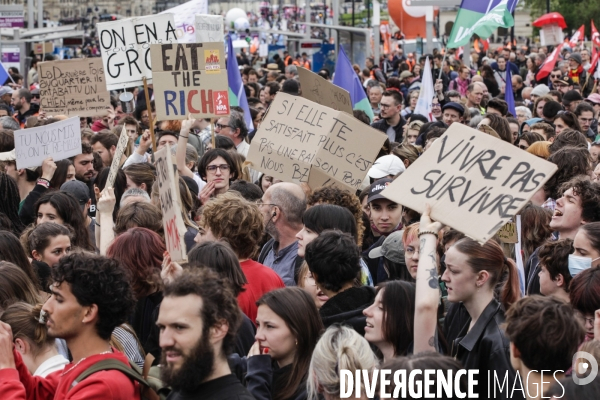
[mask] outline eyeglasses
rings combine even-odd
[[[563,76],[561,75],[551,75],[551,78],[560,78]]]
[[[593,326],[595,321],[595,316],[587,317],[580,312],[579,311],[575,311],[575,315],[579,318],[586,324],[588,323]]]
[[[380,108],[384,109],[388,109],[389,108],[394,106],[390,104],[391,105],[381,103],[380,106]]]
[[[440,108],[441,106],[441,104],[439,103],[432,103],[432,108]]]
[[[206,167],[206,170],[210,172],[216,172],[217,168],[218,169],[222,172],[225,172],[230,170],[230,166],[227,164],[223,164],[221,165],[210,165]]]
[[[229,125],[223,125],[219,123],[215,123],[215,129],[219,129],[220,130],[224,128],[228,128],[227,127],[231,128],[231,126]]]
[[[277,204],[267,203],[261,202],[263,201],[259,199],[259,200],[256,201],[256,204],[259,206],[265,205],[274,206],[278,206]]]

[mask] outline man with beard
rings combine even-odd
[[[26,89],[20,89],[13,92],[11,98],[11,105],[16,112],[12,117],[20,124],[21,128],[24,128],[27,118],[38,115],[39,111],[39,105],[32,103],[32,95],[30,91]]]
[[[75,178],[87,185],[90,192],[90,196],[92,199],[92,204],[90,208],[90,216],[94,218],[96,211],[96,200],[93,189],[94,167],[94,158],[92,146],[86,142],[82,142],[82,153],[73,157],[69,158],[73,164],[75,169]]]
[[[259,256],[258,262],[274,270],[281,278],[286,286],[295,286],[297,273],[301,264],[301,259],[298,255],[298,242],[296,236],[303,226],[302,219],[303,214],[306,209],[306,197],[301,187],[295,183],[282,182],[270,186],[265,192],[259,204],[260,211],[263,215],[265,230],[272,238],[263,247]]]
[[[161,361],[161,379],[173,390],[169,396],[168,400],[190,400],[194,399],[211,400],[233,399],[244,400],[253,400],[254,398],[231,371],[227,361],[227,355],[233,350],[237,331],[243,318],[232,290],[216,273],[207,268],[185,271],[171,282],[165,285],[163,292],[164,297],[160,307],[157,323],[160,331]]]
[[[43,306],[40,322],[46,325],[48,336],[65,339],[73,361],[62,370],[51,373],[45,377],[31,376],[19,352],[14,348],[11,327],[0,321],[0,391],[3,399],[99,399],[125,400],[140,399],[139,385],[119,370],[107,370],[96,372],[83,379],[78,379],[81,374],[99,362],[107,360],[116,360],[130,366],[128,358],[110,345],[111,334],[116,327],[125,322],[135,303],[127,272],[117,261],[100,256],[79,253],[63,257],[57,265],[51,269],[53,283],[50,287],[51,296]]]
[[[380,101],[380,115],[381,119],[371,124],[372,127],[386,134],[391,142],[401,143],[403,139],[403,129],[406,122],[401,114],[403,101],[400,92],[392,90],[388,90],[384,92]]]

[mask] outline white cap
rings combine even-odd
[[[389,176],[394,176],[405,171],[405,167],[401,159],[394,155],[387,155],[381,157],[377,159],[373,165],[369,170],[367,175],[371,178],[376,179],[380,179]]]

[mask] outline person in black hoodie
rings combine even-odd
[[[363,310],[372,304],[375,298],[375,292],[373,288],[368,286],[355,286],[355,281],[361,274],[360,259],[360,251],[353,237],[348,234],[337,231],[326,231],[307,245],[305,252],[305,260],[319,289],[330,298],[321,308],[319,312],[325,327],[338,323],[350,326],[363,336],[367,318],[363,315]]]
[[[511,364],[509,352],[509,342],[501,327],[505,322],[504,312],[520,297],[519,280],[515,262],[505,257],[501,246],[493,239],[482,245],[468,237],[460,240],[448,249],[445,255],[446,269],[442,276],[448,292],[448,301],[455,303],[450,306],[445,321],[445,336],[451,349],[451,356],[460,361],[465,369],[478,369],[480,379],[476,391],[480,397],[504,399],[515,398],[508,393],[501,393],[496,397],[488,397],[488,389],[493,383],[493,379],[488,381],[488,373],[497,375],[501,381],[508,377],[508,382],[515,382],[515,372]],[[495,297],[495,287],[504,275],[508,276],[500,293],[500,302]]]

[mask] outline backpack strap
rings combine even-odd
[[[117,370],[121,372],[129,378],[140,383],[143,387],[148,387],[149,385],[143,378],[138,366],[130,363],[129,365],[113,358],[102,360],[92,365],[82,372],[72,383],[69,388],[69,390],[76,386],[77,384],[91,375],[101,371],[112,370]]]

